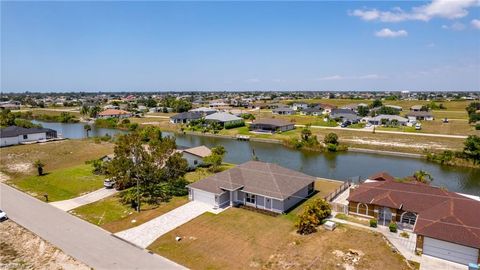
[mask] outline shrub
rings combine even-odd
[[[297,229],[297,233],[302,234],[308,234],[312,233],[316,231],[316,226],[320,225],[324,219],[328,217],[331,213],[331,209],[329,203],[322,199],[315,199],[306,205],[302,212],[299,215],[299,219],[296,224]]]
[[[409,238],[409,234],[406,232],[402,232],[401,231],[400,236],[408,239]]]
[[[397,231],[397,224],[395,222],[391,222],[389,225],[389,229],[391,233],[392,232],[396,233]]]
[[[338,145],[339,141],[338,143],[338,135],[334,133],[330,133],[326,135],[324,139],[324,143],[327,144],[331,144]]]
[[[242,127],[246,125],[245,124],[242,120],[242,122],[240,122],[225,124],[224,127],[225,129],[229,129],[238,127]]]
[[[376,228],[378,223],[378,221],[374,218],[372,219],[370,219],[369,224],[370,222],[370,227]]]
[[[480,124],[476,124],[475,127],[476,130],[480,130]]]
[[[337,150],[337,145],[335,144],[330,143],[328,144],[327,145],[327,150],[330,152],[336,152]]]

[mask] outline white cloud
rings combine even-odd
[[[408,32],[404,30],[402,30],[394,31],[388,28],[384,28],[379,31],[375,32],[375,36],[380,37],[392,38],[399,37],[403,37],[408,36]]]
[[[471,24],[474,28],[479,29],[480,29],[480,19],[473,19],[471,22]]]
[[[349,12],[349,15],[359,17],[366,21],[371,21],[376,20],[384,22],[398,22],[412,20],[428,21],[431,19],[436,17],[450,19],[457,19],[462,18],[468,15],[468,9],[472,7],[480,5],[480,0],[434,0],[430,3],[425,5],[414,7],[408,12],[405,11],[399,8],[394,8],[390,11],[382,11],[375,9],[366,9],[366,8],[354,10],[353,12]]]
[[[363,80],[378,79],[385,78],[377,74],[366,74],[368,75],[350,76],[345,76],[337,75],[322,77],[316,80],[324,81],[335,80]]]
[[[461,31],[465,29],[466,27],[463,23],[457,22],[455,22],[450,25],[442,25],[442,29],[452,30],[455,31]]]

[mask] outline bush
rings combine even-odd
[[[246,125],[245,124],[242,120],[242,122],[238,122],[229,124],[225,124],[224,127],[225,129],[229,129],[238,127],[242,127]]]
[[[324,139],[324,143],[327,144],[331,144],[338,145],[339,141],[338,143],[338,135],[334,133],[330,133],[326,135]]]
[[[408,233],[406,232],[402,232],[401,231],[400,236],[408,239],[410,237]]]
[[[391,233],[392,232],[396,233],[397,231],[397,224],[395,222],[391,222],[389,225],[389,229]]]
[[[328,144],[327,145],[327,150],[330,152],[336,152],[337,150],[337,145],[330,143]]]
[[[305,235],[311,233],[316,232],[316,227],[321,224],[324,219],[331,215],[331,208],[329,204],[325,200],[321,199],[315,199],[306,205],[302,212],[299,215],[299,219],[296,224],[297,229],[297,233]]]
[[[376,228],[378,224],[378,221],[374,218],[375,219],[370,219],[369,224],[370,222],[370,227]]]
[[[476,124],[475,127],[476,130],[480,130],[480,124]]]

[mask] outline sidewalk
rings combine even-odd
[[[112,195],[118,192],[114,189],[110,189],[102,188],[100,189],[75,198],[67,200],[53,202],[49,203],[51,205],[64,211],[68,211],[73,209],[87,204],[92,203]]]

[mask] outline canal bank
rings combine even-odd
[[[165,135],[175,136],[178,145],[189,147],[204,145],[211,148],[220,145],[225,147],[227,151],[225,162],[239,164],[252,159],[253,154],[263,161],[270,162],[317,177],[332,179],[346,180],[358,177],[364,178],[380,171],[386,171],[397,177],[404,177],[412,175],[416,170],[424,170],[430,173],[434,179],[432,185],[444,187],[452,191],[480,196],[480,169],[446,166],[411,156],[390,155],[380,152],[367,152],[363,150],[332,153],[301,151],[285,147],[280,143],[265,143],[265,141],[240,141],[234,139],[230,136],[205,134],[205,136],[196,134],[164,132]],[[65,138],[78,139],[85,138],[86,134],[81,124],[41,123],[45,127],[54,129],[63,134]],[[94,136],[113,135],[126,132],[118,130],[93,128],[89,135]]]

